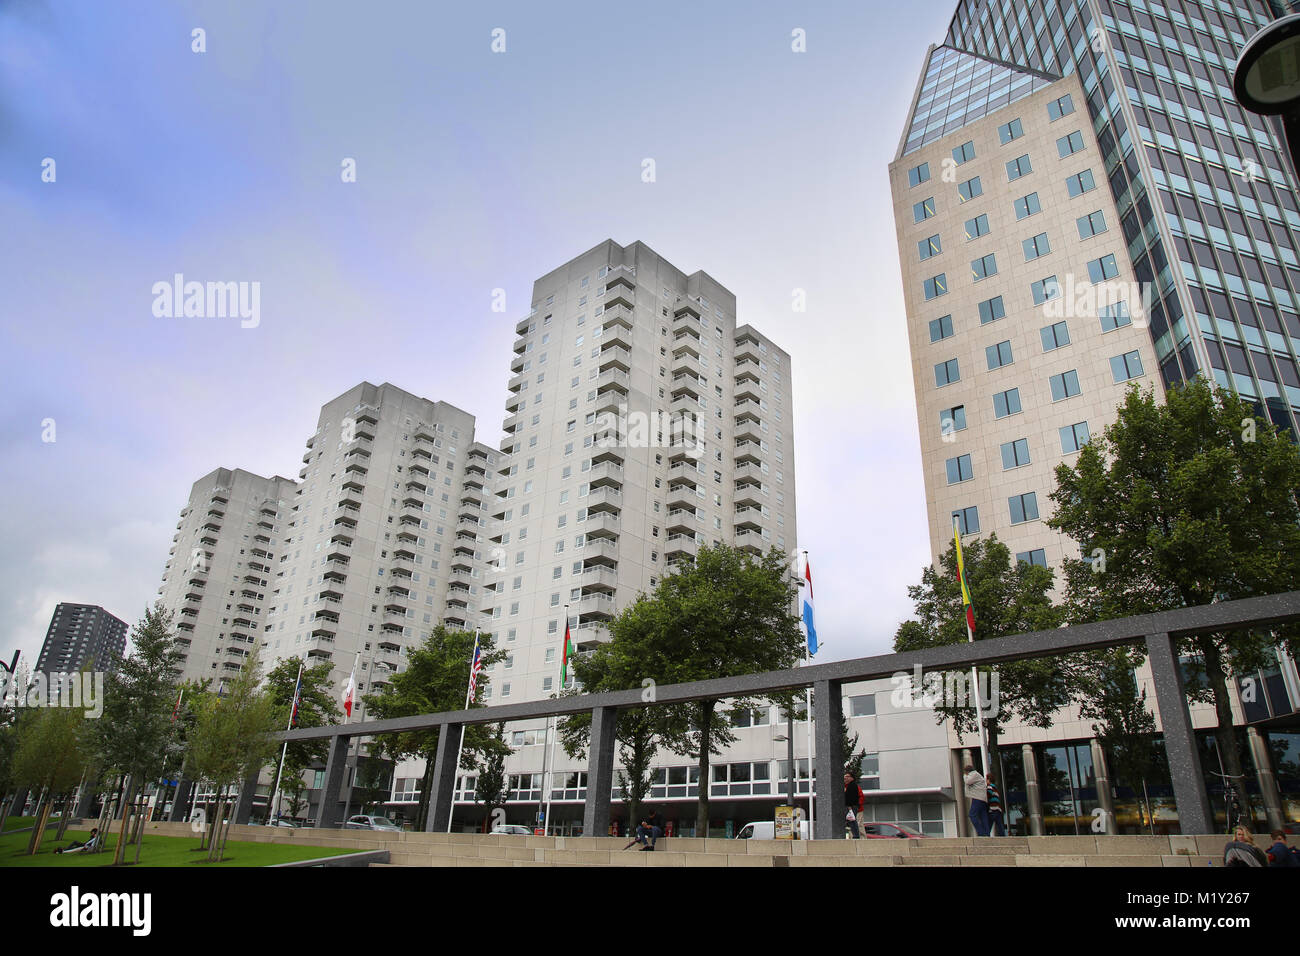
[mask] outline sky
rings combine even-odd
[[[906,593],[930,559],[917,425],[888,174],[928,45],[943,41],[953,0],[823,2],[601,3],[197,2],[0,0],[0,369],[7,397],[0,407],[0,657],[35,659],[57,602],[99,604],[133,625],[156,596],[177,519],[194,481],[220,466],[294,478],[321,405],[362,381],[388,383],[475,414],[480,442],[499,444],[515,323],[529,312],[533,280],[605,240],[642,241],[686,273],[703,269],[736,294],[738,322],[751,324],[791,353],[799,543],[812,560],[822,661],[886,652],[912,605]],[[194,281],[259,282],[259,320],[155,316],[153,287],[179,273]],[[356,182],[341,181],[344,161],[355,161]],[[654,182],[642,181],[644,159],[654,159]],[[505,314],[492,309],[496,289],[505,290]]]

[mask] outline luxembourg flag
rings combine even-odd
[[[810,563],[805,552],[805,559],[804,584],[802,600],[802,615],[807,637],[807,643],[810,656],[817,654],[818,644],[814,621],[814,599]]]

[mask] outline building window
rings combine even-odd
[[[930,180],[930,173],[928,163],[923,163],[909,170],[909,187],[913,187]]]
[[[1013,363],[1012,349],[1010,341],[1006,340],[986,348],[986,357],[988,370],[993,370]]]
[[[1044,549],[1032,549],[1034,550],[1016,553],[1016,562],[1043,567],[1047,567],[1047,564]]]
[[[1089,278],[1094,284],[1105,280],[1115,278],[1118,273],[1115,255],[1110,254],[1088,263]]]
[[[964,404],[947,409],[941,410],[939,414],[941,434],[948,435],[966,428],[966,417]]]
[[[946,282],[946,274],[941,274],[924,280],[924,299],[929,300],[947,293]]]
[[[982,195],[982,184],[978,176],[959,184],[958,188],[959,198],[960,202],[965,202]]]
[[[1040,334],[1044,352],[1049,352],[1070,344],[1070,340],[1066,321],[1061,321],[1040,329]]]
[[[1103,333],[1132,323],[1126,302],[1118,302],[1111,305],[1105,306],[1098,309],[1098,315]]]
[[[1029,155],[1025,154],[1005,164],[1009,182],[1014,181],[1033,171],[1031,166]]]
[[[979,303],[978,308],[981,325],[987,324],[1005,317],[1005,310],[1002,296],[998,296]]]
[[[935,215],[934,197],[930,197],[920,202],[914,204],[914,221],[918,223]]]
[[[923,261],[942,252],[940,235],[934,235],[918,242],[919,257]]]
[[[1119,356],[1111,357],[1110,363],[1115,383],[1126,381],[1142,376],[1143,369],[1139,353],[1135,350]]]
[[[1059,282],[1054,274],[1031,284],[1031,292],[1034,304],[1038,305],[1058,297],[1060,293]]]
[[[999,136],[1000,144],[1004,145],[1022,136],[1023,132],[1021,120],[1017,118],[999,127]]]
[[[874,716],[876,712],[874,694],[864,694],[847,698],[848,708],[848,716],[853,717]]]
[[[963,164],[975,158],[975,149],[972,141],[968,141],[953,149],[952,156],[955,162],[959,165]]]
[[[967,241],[988,234],[989,230],[989,222],[987,214],[982,214],[965,222],[965,230]]]
[[[950,485],[971,480],[973,476],[971,460],[971,456],[967,454],[947,459],[946,463],[947,483]]]
[[[1095,181],[1091,170],[1084,170],[1081,172],[1068,178],[1066,182],[1068,194],[1072,198],[1089,191],[1095,188]]]
[[[1053,401],[1057,401],[1078,395],[1080,391],[1077,370],[1070,370],[1051,377],[1049,383]]]
[[[977,282],[983,279],[997,274],[997,268],[995,254],[988,254],[971,261],[972,280]]]
[[[934,365],[936,387],[941,387],[960,381],[959,361],[955,358],[938,364]]]
[[[933,343],[954,335],[951,315],[946,315],[929,322],[930,341]]]
[[[1022,410],[1018,388],[1013,388],[994,394],[993,401],[996,420],[1018,413]]]
[[[1074,108],[1071,96],[1067,94],[1058,99],[1049,103],[1048,108],[1049,120],[1054,121],[1064,116],[1074,112]]]
[[[1031,492],[1014,496],[1008,499],[1011,521],[1013,525],[1039,518],[1036,500],[1036,493]]]
[[[1084,149],[1084,143],[1082,133],[1077,130],[1057,140],[1058,153],[1061,158],[1071,155]]]
[[[1033,192],[1014,201],[1014,209],[1017,220],[1021,220],[1037,213],[1041,211],[1041,204],[1037,192]]]
[[[1081,239],[1085,239],[1107,231],[1104,215],[1102,211],[1098,210],[1076,220],[1076,225]]]
[[[1008,470],[1026,465],[1030,463],[1027,439],[1022,438],[1001,445],[1000,450],[1002,461],[1003,469]]]
[[[978,506],[971,506],[966,508],[956,510],[952,512],[951,517],[955,519],[960,535],[979,533]]]
[[[1086,422],[1080,422],[1060,428],[1059,432],[1063,454],[1069,454],[1079,451],[1089,440],[1089,430]]]
[[[1028,262],[1047,254],[1051,251],[1047,233],[1042,233],[1021,242],[1026,262]]]

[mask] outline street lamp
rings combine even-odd
[[[1300,169],[1300,46],[1300,14],[1293,13],[1276,20],[1259,31],[1245,46],[1240,54],[1233,78],[1233,89],[1237,100],[1245,109],[1260,115],[1280,116],[1294,172]]]

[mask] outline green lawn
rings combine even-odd
[[[14,829],[30,827],[34,825],[34,818],[14,816],[9,816],[4,820],[3,829],[5,831]]]
[[[54,854],[54,848],[68,845],[73,839],[84,841],[89,835],[88,831],[69,829],[63,841],[53,840],[58,826],[50,826],[47,831],[41,850],[36,856],[25,856],[25,850],[31,833],[0,835],[0,867],[87,867],[111,865],[118,837],[116,831],[109,836],[106,851],[96,854]],[[334,848],[232,841],[226,844],[225,859],[218,866],[257,867],[338,855],[344,852]],[[213,866],[206,861],[206,851],[197,851],[198,838],[144,835],[139,865],[152,867]],[[128,862],[134,860],[135,846],[127,846],[126,858]]]

